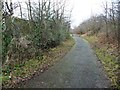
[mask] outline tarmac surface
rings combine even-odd
[[[22,87],[23,88],[109,88],[110,86],[110,81],[108,80],[106,75],[98,59],[94,53],[94,52],[91,48],[88,42],[83,39],[80,37],[76,35],[74,35],[73,38],[75,39],[76,43],[73,47],[68,53],[65,57],[62,58],[62,60],[58,61],[55,65],[49,68],[48,70],[41,74],[37,76],[32,78],[32,79],[27,81],[24,86],[23,84]]]

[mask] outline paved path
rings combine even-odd
[[[75,46],[71,49],[71,50],[63,59],[58,62],[57,63],[42,74],[38,76],[37,76],[30,80],[24,85],[21,87],[28,88],[104,88],[109,87],[110,84],[109,83],[108,79],[107,79],[105,74],[102,69],[100,63],[99,63],[97,58],[94,54],[92,50],[87,42],[81,38],[77,36],[74,36],[74,38],[76,42]]]

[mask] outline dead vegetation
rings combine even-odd
[[[3,81],[2,80],[3,86],[4,88],[17,87],[21,84],[22,84],[26,81],[30,79],[34,76],[44,72],[44,71],[48,70],[49,67],[53,65],[65,55],[72,47],[75,43],[74,39],[70,38],[70,39],[65,41],[58,46],[54,48],[51,48],[51,49],[44,52],[43,51],[43,55],[29,60],[30,61],[25,61],[25,63],[23,64],[15,64],[15,66],[11,68],[7,65],[3,67],[3,77],[1,77]]]
[[[108,2],[104,3],[103,7],[104,9],[104,13],[100,15],[96,16],[92,16],[92,17],[85,21],[76,28],[75,29],[77,30],[77,34],[79,32],[81,36],[85,37],[91,44],[96,52],[96,53],[98,57],[101,61],[105,69],[108,73],[108,77],[109,77],[112,83],[112,86],[120,88],[120,11],[120,4],[119,0],[118,0],[114,2],[111,2],[110,6],[109,4],[108,6]]]

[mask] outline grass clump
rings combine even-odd
[[[116,73],[118,69],[118,66],[120,65],[117,64],[116,57],[108,54],[106,53],[107,54],[102,53],[106,51],[101,49],[96,48],[95,51],[98,57],[102,63],[104,67],[106,72],[107,72],[108,76],[110,79],[112,83],[111,87],[112,86],[115,86],[116,88],[117,84],[116,81],[117,83],[117,77]]]
[[[107,73],[108,77],[112,83],[112,85],[110,86],[119,88],[119,85],[117,83],[117,76],[118,78],[117,74],[119,66],[117,60],[116,59],[116,55],[112,54],[112,56],[109,52],[108,54],[108,51],[114,49],[110,47],[108,47],[108,44],[104,43],[100,43],[99,38],[94,35],[92,36],[83,36],[83,38],[85,38],[91,45],[95,52],[97,56],[101,62],[104,68]]]
[[[3,73],[1,77],[0,78],[2,81],[3,87],[16,87],[16,83],[20,83],[22,81],[19,81],[27,78],[30,78],[32,76],[40,70],[40,72],[41,72],[45,71],[48,67],[53,65],[55,61],[60,60],[60,58],[62,58],[71,48],[75,43],[74,39],[73,38],[69,38],[69,39],[61,43],[61,44],[54,48],[52,48],[44,52],[43,52],[42,56],[39,56],[35,58],[29,60],[22,64],[17,64],[12,68],[7,65],[2,69],[2,73]]]

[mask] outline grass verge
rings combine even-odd
[[[83,36],[83,38],[87,40],[91,45],[95,52],[97,56],[101,62],[104,68],[107,73],[108,77],[110,80],[112,84],[111,87],[120,88],[120,87],[117,83],[118,78],[117,74],[119,66],[117,62],[116,57],[115,55],[110,55],[107,51],[111,50],[112,48],[109,47],[108,49],[107,44],[102,45],[99,43],[99,39],[95,36]]]
[[[48,69],[48,67],[49,67],[55,64],[55,62],[59,60],[72,48],[75,43],[74,39],[72,38],[71,38],[67,40],[62,43],[58,46],[54,48],[52,48],[49,50],[43,53],[43,56],[41,56],[37,57],[25,62],[24,64],[19,65],[15,65],[15,67],[11,70],[13,71],[10,71],[10,67],[6,67],[2,69],[3,73],[2,77],[0,77],[0,80],[2,80],[2,83],[3,87],[8,88],[13,87],[17,87],[18,84],[27,80],[31,78],[35,75],[39,73],[43,73],[44,71]]]

